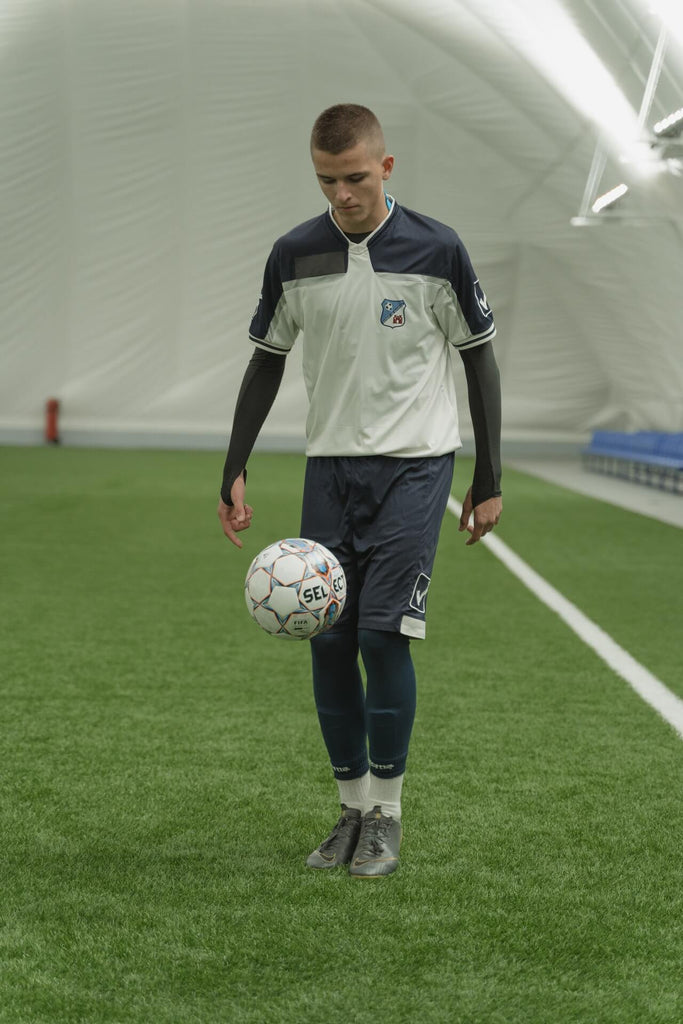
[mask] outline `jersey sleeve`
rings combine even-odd
[[[258,347],[274,353],[285,354],[290,351],[299,332],[299,328],[288,309],[285,289],[283,285],[283,257],[281,245],[278,241],[273,248],[266,264],[260,298],[249,329],[249,337]]]
[[[434,308],[434,314],[448,342],[458,349],[476,346],[493,338],[496,332],[492,310],[463,243],[456,234],[449,261],[449,275],[438,295]]]

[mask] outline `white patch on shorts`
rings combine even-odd
[[[400,627],[400,633],[409,637],[414,638],[424,639],[426,634],[426,629],[424,620],[415,618],[410,616],[404,615],[401,620]]]

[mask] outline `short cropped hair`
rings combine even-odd
[[[314,124],[311,135],[311,150],[315,149],[335,155],[353,147],[365,140],[380,160],[385,154],[385,142],[381,126],[375,114],[367,107],[355,104],[337,104],[326,109],[319,115]]]

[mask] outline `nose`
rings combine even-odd
[[[349,188],[343,181],[337,183],[335,191],[335,205],[346,205],[351,197],[351,193]]]

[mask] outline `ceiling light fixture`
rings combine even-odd
[[[629,190],[628,186],[624,183],[622,183],[596,199],[591,208],[592,212],[596,214],[607,208],[612,206],[620,200]]]
[[[656,137],[678,137],[683,131],[683,107],[656,123],[653,127],[653,132]]]

